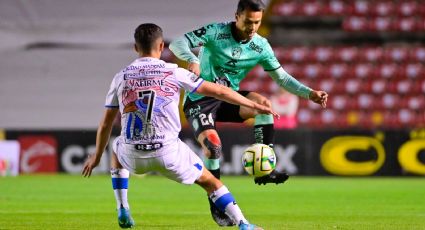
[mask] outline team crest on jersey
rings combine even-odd
[[[241,55],[242,49],[239,47],[234,47],[232,50],[232,57],[236,59],[239,59]]]

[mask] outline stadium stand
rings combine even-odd
[[[285,70],[302,82],[314,88],[326,90],[330,96],[327,110],[320,110],[318,106],[306,100],[300,100],[300,108],[297,116],[299,125],[306,128],[386,128],[390,129],[403,127],[414,128],[425,126],[425,39],[425,0],[413,1],[385,0],[372,1],[358,0],[328,0],[312,1],[278,0],[271,2],[266,21],[270,29],[268,38],[274,46],[275,53]],[[259,86],[258,78],[263,83],[272,84],[260,68],[256,68],[241,86],[242,90],[251,85],[251,89],[276,89],[277,87],[267,87]],[[266,91],[265,94],[271,95],[277,91]]]

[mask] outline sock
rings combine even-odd
[[[274,123],[273,116],[271,115],[260,114],[255,116],[254,131],[255,142],[265,144],[271,146],[269,147],[273,147],[274,139]]]
[[[226,213],[234,222],[239,224],[240,222],[247,223],[248,223],[241,211],[234,198],[227,188],[227,187],[223,185],[222,187],[221,187],[217,190],[211,193],[210,196],[211,200],[213,201],[217,208]]]
[[[117,205],[117,209],[119,209],[122,207],[129,209],[129,206],[127,197],[128,187],[129,171],[125,169],[111,169],[110,172],[111,172],[112,184],[116,201]]]
[[[206,168],[218,179],[220,179],[220,160],[218,159],[205,159],[204,162]]]

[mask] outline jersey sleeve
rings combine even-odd
[[[208,42],[213,40],[216,35],[218,27],[217,23],[213,23],[202,27],[193,31],[184,34],[184,37],[188,40],[190,48],[194,48],[202,46],[209,43]]]
[[[182,68],[177,68],[175,72],[175,76],[180,87],[184,88],[186,91],[191,93],[195,92],[200,85],[201,85],[204,80],[202,78],[187,70]]]
[[[264,45],[264,54],[262,59],[259,64],[262,66],[265,71],[272,71],[278,69],[281,65],[274,54],[274,52],[268,42],[265,42]]]
[[[105,107],[110,108],[117,108],[119,107],[119,103],[117,93],[118,84],[117,83],[117,78],[119,77],[114,77],[113,81],[112,81],[108,92],[106,98],[105,103]]]

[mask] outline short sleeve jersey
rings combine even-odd
[[[216,23],[208,25],[184,35],[189,41],[190,48],[201,47],[199,54],[201,73],[201,77],[205,80],[225,85],[237,91],[241,82],[246,76],[249,71],[258,64],[262,66],[264,70],[269,71],[277,69],[281,66],[279,62],[276,58],[270,45],[266,39],[257,34],[248,42],[242,43],[235,40],[232,34],[232,22],[226,23]],[[185,93],[192,100],[197,100],[204,96],[195,93],[191,94]]]
[[[121,135],[125,137],[126,144],[144,144],[159,143],[166,144],[176,140],[181,129],[178,106],[180,98],[180,88],[184,88],[185,91],[194,92],[201,84],[203,80],[192,73],[182,68],[178,68],[176,64],[167,63],[161,60],[153,58],[139,58],[115,75],[106,98],[105,107],[118,107],[121,113],[121,124],[122,126]]]

